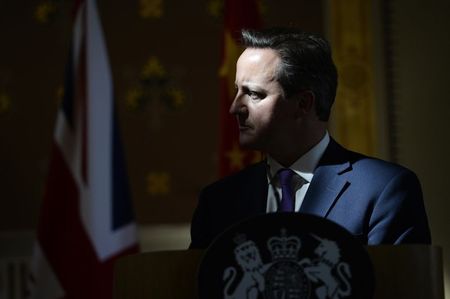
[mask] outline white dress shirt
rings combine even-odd
[[[293,170],[295,174],[292,179],[293,189],[295,193],[295,211],[299,211],[304,198],[314,175],[314,171],[318,164],[329,143],[330,139],[328,132],[326,133],[319,143],[293,163],[289,168]],[[276,175],[280,169],[285,168],[276,161],[272,157],[268,156],[267,160],[268,172],[267,170],[268,186],[268,194],[266,212],[276,212],[278,209],[278,201],[281,200],[281,188]]]

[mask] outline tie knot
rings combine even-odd
[[[278,175],[279,181],[281,186],[290,186],[292,181],[292,178],[294,174],[294,171],[288,168],[283,168],[278,171]]]

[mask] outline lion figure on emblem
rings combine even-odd
[[[265,283],[263,274],[266,270],[262,262],[259,251],[254,242],[249,240],[244,242],[236,247],[234,251],[236,260],[240,266],[243,272],[242,278],[232,293],[230,295],[230,288],[236,279],[236,271],[235,267],[229,267],[224,270],[223,280],[225,281],[224,296],[225,299],[257,299],[259,292],[263,292],[265,287]]]

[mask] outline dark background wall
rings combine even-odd
[[[392,58],[394,74],[394,85],[397,145],[398,161],[416,171],[421,181],[432,232],[433,243],[443,247],[447,290],[446,297],[450,299],[450,199],[448,188],[450,181],[449,171],[450,167],[450,138],[448,121],[450,117],[450,38],[450,20],[448,16],[450,9],[450,1],[433,0],[426,3],[421,1],[396,0],[391,2],[392,24],[391,33],[393,44]]]
[[[116,98],[138,224],[188,223],[200,188],[217,178],[218,104],[218,73],[221,44],[222,24],[219,1],[132,0],[127,2],[98,0],[112,68]],[[387,148],[395,148],[395,160],[415,170],[421,180],[435,244],[443,246],[447,265],[450,258],[450,224],[447,216],[450,210],[448,191],[450,162],[449,158],[450,144],[447,121],[450,117],[449,80],[450,59],[449,20],[450,3],[445,0],[418,1],[396,0],[392,1],[373,1],[375,68],[377,87],[378,120],[383,130],[379,132],[381,149],[377,149],[381,157],[390,159]],[[64,79],[64,66],[68,54],[71,25],[71,1],[24,1],[0,0],[0,232],[30,231],[34,229],[42,196],[49,158],[56,113],[61,98]],[[261,3],[265,25],[297,25],[307,30],[326,33],[332,25],[327,17],[327,1],[303,0],[265,0]],[[391,61],[393,90],[386,90],[386,71],[383,67],[387,60]],[[386,125],[387,106],[395,110],[395,123]],[[391,42],[389,54],[383,51],[387,36]],[[378,5],[389,2],[390,11],[383,11]],[[387,24],[390,32],[383,30]]]
[[[115,92],[137,220],[139,224],[156,223],[189,222],[199,190],[206,184],[217,178],[218,114],[218,71],[220,63],[221,39],[223,27],[219,1],[148,1],[98,1],[115,84]],[[0,49],[0,179],[1,190],[0,230],[34,229],[43,192],[49,159],[56,112],[63,92],[64,68],[70,44],[71,20],[71,1],[34,1],[24,2],[1,0],[0,5],[0,35],[2,39]],[[280,1],[269,0],[260,2],[265,25],[297,25],[311,31],[323,32],[323,9],[321,1]]]

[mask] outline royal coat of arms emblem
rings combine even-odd
[[[367,253],[361,244],[357,243],[350,234],[338,225],[318,217],[307,215],[273,215],[261,216],[232,228],[214,243],[206,253],[199,272],[199,298],[252,299],[318,299],[371,298],[374,288],[372,267]]]
[[[243,275],[238,283],[236,279],[237,269],[232,266],[225,268],[223,278],[225,282],[224,293],[224,298],[229,299],[239,298],[256,299],[261,295],[268,299],[291,299],[310,298],[310,293],[314,292],[316,297],[320,299],[328,298],[333,299],[345,298],[351,294],[351,287],[349,281],[352,275],[348,264],[340,260],[340,250],[336,242],[310,235],[320,243],[315,250],[313,258],[299,258],[299,252],[301,248],[301,241],[298,236],[287,236],[287,231],[283,228],[279,236],[274,236],[268,239],[267,246],[271,254],[271,261],[264,264],[259,253],[259,249],[253,241],[249,240],[243,241],[235,247],[234,253]],[[233,283],[237,285],[232,292],[230,288]],[[242,240],[245,236],[241,235],[235,240]]]

